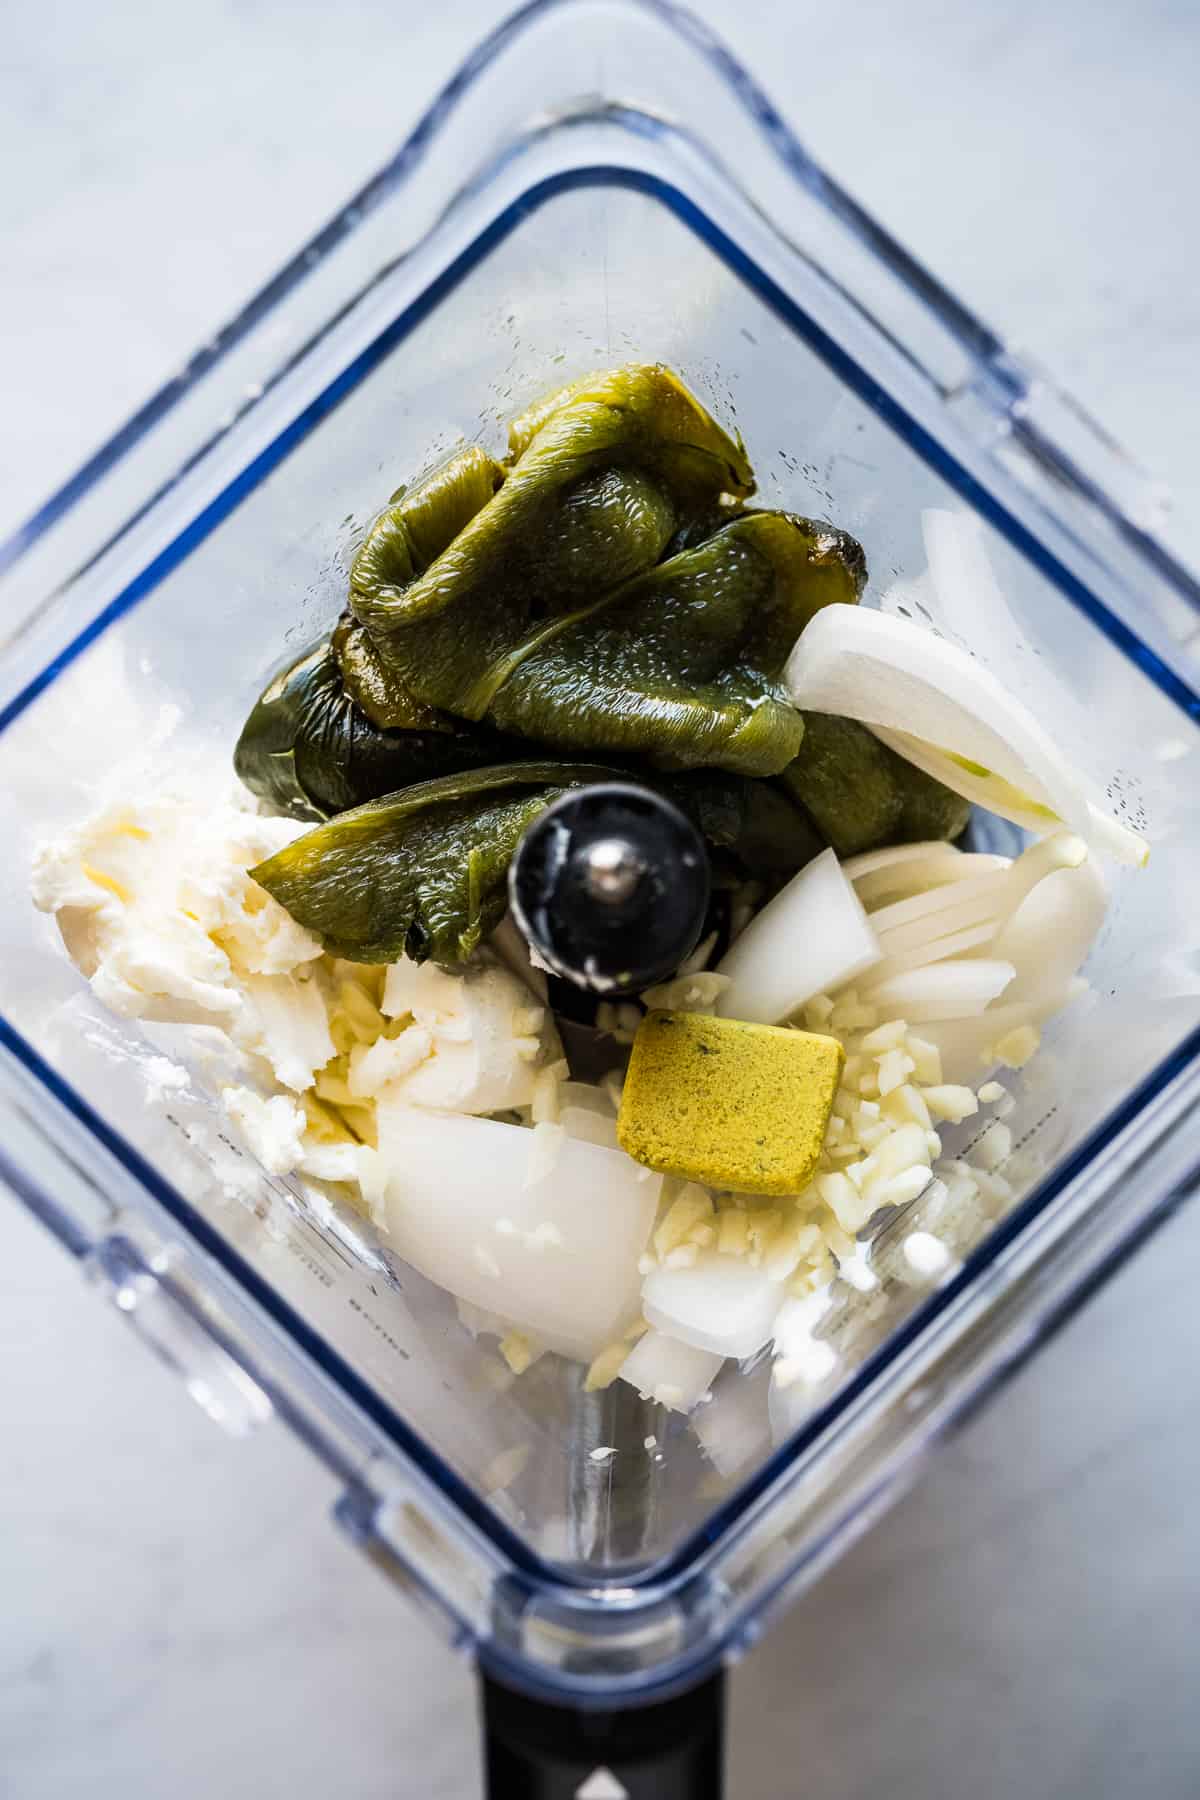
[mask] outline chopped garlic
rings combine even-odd
[[[835,1033],[869,1030],[877,1025],[878,1013],[875,1008],[860,1002],[855,989],[849,989],[835,1005],[829,1023]]]
[[[713,972],[698,972],[693,974],[681,975],[666,983],[648,990],[641,996],[646,1007],[657,1010],[704,1012],[712,1011],[714,1002],[731,986],[731,977]]]
[[[854,1254],[856,1243],[854,1237],[842,1229],[836,1218],[832,1216],[825,1220],[821,1230],[814,1226],[812,1230],[817,1233],[818,1239],[823,1234],[825,1242],[840,1262]]]
[[[940,1052],[938,1048],[917,1036],[909,1035],[906,1041],[907,1052],[913,1058],[916,1080],[924,1086],[942,1084],[942,1070]]]
[[[756,1265],[772,1246],[782,1224],[782,1214],[779,1208],[768,1207],[751,1210],[747,1214],[750,1249],[750,1261]]]
[[[585,1392],[593,1392],[605,1389],[615,1380],[630,1352],[630,1345],[626,1342],[618,1342],[608,1346],[594,1358],[588,1369],[584,1384]]]
[[[873,1055],[904,1047],[908,1027],[903,1020],[892,1020],[867,1033],[862,1039],[859,1048],[863,1054]]]
[[[525,1334],[515,1329],[508,1332],[501,1340],[499,1346],[500,1353],[514,1374],[519,1375],[525,1372],[537,1358],[538,1354]]]
[[[860,1185],[867,1191],[878,1180],[898,1173],[912,1165],[928,1161],[928,1148],[925,1133],[916,1125],[906,1125],[897,1128],[879,1149],[873,1152],[864,1165],[860,1177]],[[852,1167],[846,1171],[854,1180],[854,1172]]]
[[[337,984],[336,1005],[345,1014],[358,1042],[371,1044],[382,1034],[386,1022],[378,1007],[357,981],[344,979]]]
[[[736,1256],[745,1255],[749,1249],[748,1216],[745,1211],[730,1208],[721,1210],[718,1221],[717,1248],[719,1253]]]
[[[654,1249],[663,1258],[678,1247],[683,1245],[694,1227],[711,1219],[714,1211],[711,1197],[697,1183],[689,1183],[672,1203],[666,1215],[655,1231],[653,1237]]]
[[[783,1224],[775,1234],[763,1262],[764,1272],[771,1281],[785,1281],[809,1254],[821,1245],[821,1231],[816,1225],[798,1217]]]
[[[1023,1025],[1004,1035],[994,1046],[995,1059],[1006,1066],[1016,1069],[1024,1067],[1036,1053],[1040,1045],[1040,1031],[1032,1025]]]
[[[878,1085],[880,1094],[885,1096],[904,1084],[909,1074],[914,1071],[915,1065],[913,1059],[902,1051],[897,1049],[889,1049],[878,1057]]]
[[[952,1262],[951,1253],[941,1241],[928,1232],[916,1231],[906,1237],[903,1244],[904,1255],[913,1272],[919,1276],[932,1278],[946,1270]]]
[[[923,1098],[931,1114],[935,1117],[953,1123],[959,1123],[978,1111],[978,1099],[969,1087],[956,1085],[937,1085],[924,1088]]]
[[[919,1197],[930,1182],[930,1168],[923,1164],[916,1164],[904,1171],[884,1178],[871,1186],[870,1197],[873,1208],[877,1210],[889,1205],[902,1206]]]
[[[853,1233],[860,1229],[870,1215],[871,1209],[858,1189],[845,1173],[835,1172],[816,1176],[815,1185],[822,1199],[844,1230]]]
[[[1012,1132],[1006,1125],[994,1120],[981,1135],[973,1150],[977,1166],[989,1174],[998,1168],[1010,1154],[1012,1147]]]
[[[888,1121],[896,1125],[914,1123],[924,1130],[930,1130],[932,1122],[926,1091],[909,1082],[891,1091],[882,1102],[882,1111]]]

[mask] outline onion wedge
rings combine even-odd
[[[716,1010],[726,1017],[773,1025],[787,1018],[814,995],[845,985],[881,959],[881,949],[852,885],[846,879],[832,849],[827,849],[800,871],[747,926],[718,965],[717,973],[729,977],[730,985],[717,999]]]
[[[1147,842],[1100,805],[1087,780],[1064,759],[1050,732],[980,662],[955,645],[906,620],[865,608],[829,607],[818,613],[805,629],[790,655],[785,676],[794,704],[803,710],[832,713],[857,719],[901,755],[967,799],[1042,835],[1065,824],[1091,844],[1121,862],[1141,866],[1150,855]]]
[[[938,962],[894,976],[878,985],[860,990],[860,999],[888,1018],[900,1017],[912,1025],[957,1020],[979,1016],[1013,979],[1017,971],[1011,962],[980,958]]]

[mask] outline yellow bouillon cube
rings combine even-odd
[[[654,1170],[737,1192],[777,1195],[794,1194],[807,1185],[816,1167],[844,1060],[842,1045],[832,1037],[695,1013],[652,1011],[643,1020],[634,1043],[618,1123],[618,1140],[629,1155]]]

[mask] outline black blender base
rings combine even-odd
[[[664,1702],[620,1712],[579,1711],[533,1701],[481,1675],[485,1750],[486,1800],[721,1800],[725,1685],[723,1670],[699,1686]]]

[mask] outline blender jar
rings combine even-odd
[[[627,0],[540,0],[481,44],[391,163],[0,552],[7,602],[0,674],[0,800],[9,852],[0,874],[0,1084],[6,1116],[0,1172],[216,1420],[239,1433],[276,1414],[339,1476],[338,1522],[488,1673],[496,1791],[549,1759],[566,1785],[605,1762],[628,1793],[714,1792],[718,1726],[708,1681],[913,1478],[923,1453],[1192,1188],[1199,1154],[1200,928],[1189,899],[1200,840],[1195,784],[1179,777],[1197,751],[1196,585],[1153,537],[1153,492],[1093,425],[905,255],[808,157],[732,57],[683,12]],[[154,1030],[103,1013],[28,896],[31,845],[84,813],[95,773],[175,724],[182,740],[226,756],[267,669],[333,622],[343,602],[347,562],[380,494],[462,438],[498,444],[504,420],[550,380],[630,359],[666,361],[751,448],[765,502],[832,519],[863,541],[873,576],[863,603],[905,605],[972,650],[1042,717],[1154,847],[1144,872],[1116,871],[1087,1004],[1064,1012],[1014,1093],[1012,1201],[936,1279],[914,1280],[885,1229],[872,1250],[882,1285],[869,1310],[847,1289],[822,1329],[833,1363],[819,1383],[772,1397],[768,1366],[728,1367],[691,1420],[643,1401],[624,1384],[588,1394],[581,1367],[547,1355],[518,1380],[465,1328],[452,1299],[403,1264],[369,1225],[262,1171],[230,1132],[202,1067],[184,1090],[145,1104]],[[935,597],[925,580],[920,515],[930,507],[977,518],[1003,598]],[[623,1734],[605,1741],[585,1722],[620,1711]]]

